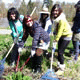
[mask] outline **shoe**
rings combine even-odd
[[[10,65],[12,68],[15,67],[15,61],[13,61]]]
[[[36,73],[40,73],[41,71],[41,65],[37,65],[34,71]]]
[[[57,70],[59,71],[55,72],[56,76],[57,74],[58,76],[63,75],[64,71],[62,70]]]
[[[65,64],[60,64],[60,62],[58,62],[58,67],[62,70],[64,71],[65,67]]]

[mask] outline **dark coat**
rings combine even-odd
[[[38,22],[36,22],[38,21],[34,22],[33,28],[34,34],[32,44],[32,50],[35,50],[37,45],[41,42],[39,41],[42,40],[46,43],[48,43],[50,40],[49,34],[45,31],[44,30]]]
[[[72,27],[72,31],[75,33],[80,33],[80,12],[78,13],[77,13],[74,19],[74,22]]]

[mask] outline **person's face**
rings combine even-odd
[[[48,15],[46,14],[42,14],[43,19],[47,18]]]
[[[11,13],[10,17],[11,17],[12,20],[15,20],[16,18],[16,14],[15,13]]]
[[[59,12],[57,8],[56,7],[52,13],[52,16],[55,18],[57,18],[59,14]]]
[[[30,18],[28,18],[26,24],[27,26],[32,27],[33,23],[32,19]]]

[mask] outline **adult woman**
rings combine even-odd
[[[52,23],[50,17],[50,12],[49,12],[47,7],[43,7],[42,11],[38,12],[40,13],[39,24],[41,24],[43,29],[49,34],[49,37],[51,33]],[[44,55],[49,58],[49,57],[50,53],[49,55],[47,50],[44,50]]]
[[[73,35],[73,39],[72,37],[74,49],[75,56],[74,59],[76,62],[78,60],[79,52],[80,40],[80,1],[78,1],[78,2],[75,6],[76,10],[76,14],[73,20],[74,22],[72,27]]]
[[[51,20],[54,22],[55,30],[54,29],[56,37],[54,40],[55,43],[59,42],[58,43],[58,65],[61,70],[64,70],[65,66],[64,62],[64,58],[63,55],[64,51],[69,43],[72,37],[72,33],[71,28],[66,19],[65,15],[62,10],[61,6],[58,4],[56,4],[52,7],[51,12]],[[53,45],[53,47],[54,47],[54,46]]]
[[[24,17],[23,15],[19,15],[19,13],[16,8],[13,7],[9,9],[7,14],[7,18],[9,22],[10,27],[12,31],[11,35],[15,44],[15,45],[11,54],[11,66],[14,66],[15,62],[16,63],[19,52],[20,52],[23,45],[22,36],[23,38],[23,28],[22,21]],[[20,34],[20,35],[17,42],[15,41],[17,38],[19,34]]]
[[[23,32],[27,34],[24,35],[27,35],[23,37],[23,39],[27,39],[28,35],[31,34],[29,35],[33,37],[32,46],[31,52],[32,58],[32,67],[34,72],[40,72],[41,71],[41,67],[42,57],[43,50],[47,50],[49,46],[50,40],[49,34],[45,31],[44,30],[41,25],[40,25],[38,21],[33,22],[33,21],[30,16],[25,16],[23,21],[24,23],[25,31]]]
[[[49,36],[51,33],[51,26],[52,24],[50,18],[50,12],[48,12],[48,8],[43,8],[42,11],[38,12],[40,13],[39,24],[40,22],[44,30],[48,32]]]

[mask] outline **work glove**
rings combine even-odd
[[[22,48],[20,46],[18,49],[19,54],[21,51],[22,53]]]
[[[31,56],[33,57],[35,53],[35,50],[31,50]]]
[[[53,48],[56,49],[57,42],[55,41],[53,41]]]
[[[13,41],[14,41],[15,45],[16,44],[18,40],[17,41],[17,37],[15,37]]]

